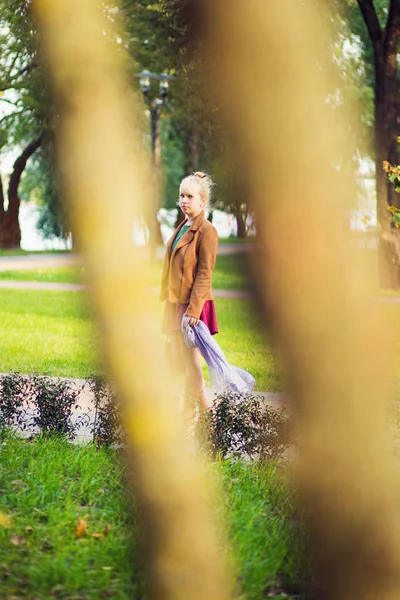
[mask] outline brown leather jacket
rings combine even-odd
[[[181,227],[185,226],[186,220],[177,228],[167,244],[162,277],[160,299],[182,304],[189,304],[186,314],[199,318],[204,304],[207,300],[212,300],[212,274],[215,264],[218,241],[218,235],[214,226],[206,220],[203,210],[195,219],[191,227],[182,237],[171,254],[172,243]]]

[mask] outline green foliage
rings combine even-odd
[[[97,446],[105,446],[109,447],[118,444],[126,444],[126,435],[121,425],[121,416],[120,407],[109,385],[101,378],[94,375],[87,381],[89,389],[93,396],[95,413],[93,422],[91,425],[91,432],[94,440]]]
[[[207,412],[201,414],[196,430],[201,449],[212,458],[220,457],[237,456],[252,459],[259,458],[260,460],[280,458],[291,442],[290,431],[290,420],[287,410],[278,406],[272,407],[266,404],[264,397],[248,394],[239,394],[228,390],[218,395]]]
[[[6,90],[6,99],[11,112],[2,119],[1,124],[2,135],[6,135],[5,145],[9,147],[15,144],[25,144],[47,128],[51,118],[51,108],[44,71],[37,54],[38,49],[35,28],[31,18],[29,4],[24,0],[0,0],[0,42],[2,49],[0,61],[0,90]]]
[[[387,180],[392,183],[394,188],[396,192],[400,192],[400,166],[390,164],[388,161],[383,161],[383,169],[387,174]]]
[[[79,435],[81,427],[89,427],[94,441],[99,446],[126,445],[126,435],[122,425],[121,408],[110,386],[101,378],[95,375],[83,383],[68,379],[57,379],[34,375],[22,375],[18,373],[10,373],[0,377],[0,430],[9,427],[26,432],[25,434],[46,436],[59,435],[72,439]],[[261,396],[247,394],[238,394],[228,390],[218,395],[213,401],[210,410],[205,414],[201,414],[197,425],[196,436],[202,451],[213,458],[225,458],[232,456],[263,460],[279,458],[292,442],[290,434],[290,419],[287,410],[280,406],[270,407]],[[93,400],[93,407],[88,407],[84,413],[80,405],[80,396],[84,391],[90,393]]]
[[[70,234],[70,227],[68,222],[67,209],[65,202],[62,201],[61,193],[56,181],[56,170],[52,160],[49,156],[49,147],[39,152],[31,161],[26,170],[20,186],[20,194],[22,199],[26,201],[33,201],[37,206],[39,210],[39,215],[36,227],[41,234],[43,239],[51,239],[56,238],[66,241]]]
[[[178,187],[184,171],[184,145],[177,129],[176,125],[170,115],[161,118],[161,171],[162,191],[161,206],[169,209],[176,208],[178,197]]]

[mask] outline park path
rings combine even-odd
[[[70,253],[50,253],[44,253],[8,256],[0,256],[0,271],[17,270],[23,270],[43,268],[54,268],[74,266],[83,266],[82,259],[78,254]],[[229,243],[227,244],[220,244],[217,251],[218,255],[228,255],[252,251],[256,248],[256,244],[252,243]],[[165,252],[165,246],[159,246],[157,249],[157,259],[163,259]],[[150,258],[149,250],[144,247],[140,247],[143,258]]]
[[[79,255],[71,253],[50,253],[48,254],[41,254],[6,256],[0,256],[0,271],[9,271],[22,270],[55,268],[77,266],[82,266],[82,260]],[[25,281],[0,280],[0,289],[8,289],[70,291],[81,291],[87,288],[84,284]],[[246,252],[250,252],[256,248],[255,243],[238,243],[236,244],[221,244],[218,248],[218,255],[228,255]],[[214,289],[213,293],[216,298],[247,299],[254,297],[252,292],[244,290],[234,290]],[[377,295],[369,298],[371,300],[391,304],[400,304],[400,297],[382,296]],[[163,259],[165,251],[165,247],[161,246],[157,248],[157,258]],[[144,259],[148,254],[148,251],[144,247],[143,252]],[[151,288],[154,293],[158,293],[158,288]]]

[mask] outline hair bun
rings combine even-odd
[[[207,177],[207,175],[203,172],[195,172],[192,174],[196,177],[198,177],[202,179]]]

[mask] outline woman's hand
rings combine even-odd
[[[188,317],[188,321],[189,325],[193,327],[199,323],[199,319],[191,316],[189,315],[185,315]]]

